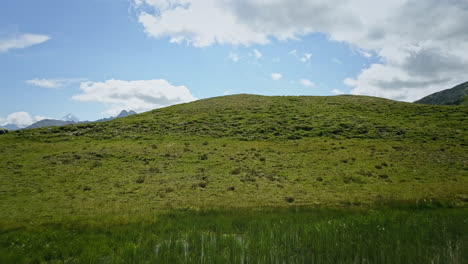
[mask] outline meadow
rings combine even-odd
[[[156,110],[112,121],[16,131],[0,136],[0,258],[0,262],[53,263],[310,263],[463,263],[467,261],[466,249],[468,186],[468,108],[464,106],[437,106],[413,104],[362,96],[313,97],[271,97],[247,95],[236,95],[197,101]]]
[[[468,221],[466,209],[431,209],[425,208],[374,210],[351,209],[343,210],[294,208],[295,209],[272,209],[182,212],[182,210],[146,218],[150,221],[108,225],[97,222],[93,224],[66,223],[40,226],[6,231],[2,229],[0,248],[0,262],[5,263],[206,263],[466,263],[468,256],[466,249],[468,245]]]

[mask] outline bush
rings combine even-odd
[[[286,197],[284,198],[286,202],[291,203],[295,201],[295,198],[291,197]]]
[[[231,173],[232,175],[236,175],[240,174],[241,170],[240,168],[236,168],[232,170]]]
[[[200,155],[199,159],[202,160],[207,160],[208,158],[207,154],[203,154],[201,155]]]
[[[136,181],[136,183],[140,184],[143,183],[144,183],[145,179],[145,177],[143,176],[139,176]]]

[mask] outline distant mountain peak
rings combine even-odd
[[[72,114],[70,113],[61,118],[61,120],[69,122],[79,122],[79,119],[75,116]]]
[[[128,111],[124,110],[122,110],[119,115],[118,115],[114,118],[118,118],[125,117],[131,115],[136,114],[136,112],[132,110]]]

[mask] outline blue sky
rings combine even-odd
[[[332,2],[297,0],[295,6],[288,5],[288,1],[206,0],[94,0],[73,1],[53,0],[34,1],[25,0],[8,0],[0,2],[0,124],[15,123],[23,126],[42,118],[59,118],[71,112],[82,120],[92,120],[113,115],[124,109],[140,112],[177,103],[227,94],[248,93],[267,95],[331,95],[346,93],[376,96],[405,101],[411,101],[433,92],[448,88],[464,80],[468,62],[466,53],[468,34],[463,30],[468,12],[464,1],[451,1],[442,6],[430,0],[431,6],[403,1],[382,1],[381,6],[374,6],[371,1],[342,1],[338,4]],[[403,33],[398,24],[405,25],[405,18],[421,26],[406,26]],[[438,19],[438,24],[430,35],[423,32]],[[421,9],[428,18],[417,16]],[[443,18],[437,17],[441,11],[446,12]],[[381,16],[388,16],[384,23]]]

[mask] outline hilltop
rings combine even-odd
[[[417,103],[422,104],[445,105],[468,105],[468,82],[466,82],[449,89],[434,93],[414,102]]]
[[[54,222],[63,219],[82,219],[99,218],[104,215],[136,217],[154,210],[240,207],[285,206],[371,206],[399,201],[416,202],[426,200],[453,206],[464,206],[468,193],[467,150],[468,138],[467,127],[468,108],[460,106],[440,106],[412,104],[365,96],[344,96],[322,97],[303,96],[271,97],[244,94],[212,98],[168,107],[105,122],[80,124],[15,131],[0,136],[0,201],[0,219],[5,224]]]

